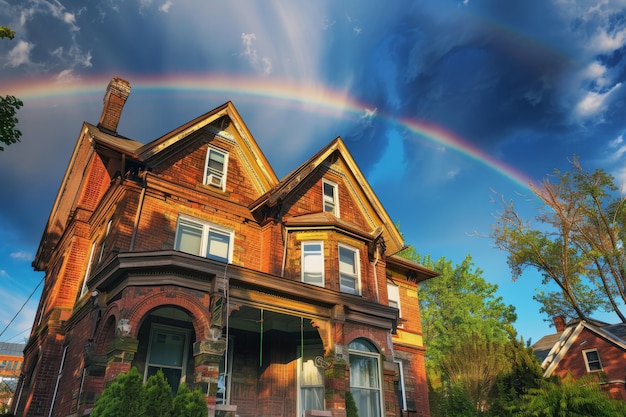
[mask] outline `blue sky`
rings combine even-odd
[[[492,190],[516,200],[523,214],[530,219],[536,206],[521,178],[537,182],[556,169],[569,169],[568,161],[575,153],[587,169],[604,168],[622,183],[626,176],[624,159],[626,51],[626,1],[528,0],[520,3],[497,0],[346,1],[262,0],[205,1],[177,0],[105,0],[94,2],[25,0],[0,0],[0,24],[14,28],[17,37],[0,41],[0,95],[13,94],[24,99],[25,107],[18,112],[23,139],[0,154],[0,296],[6,306],[0,310],[0,331],[5,328],[44,275],[30,268],[48,215],[83,121],[98,123],[106,84],[115,75],[129,80],[132,90],[118,130],[122,135],[146,143],[231,99],[280,178],[337,136],[341,136],[394,221],[398,222],[407,242],[437,260],[441,255],[459,264],[469,253],[487,281],[497,284],[505,303],[515,305],[519,318],[515,328],[528,340],[551,332],[532,297],[542,284],[537,274],[530,271],[513,283],[504,253],[495,250],[488,236],[497,207],[491,203]],[[0,341],[22,341],[28,334],[37,306],[39,291],[0,337]],[[440,136],[410,127],[431,125]],[[617,317],[598,315],[612,322]]]

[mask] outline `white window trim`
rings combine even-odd
[[[324,246],[324,241],[301,241],[301,282],[322,287],[326,286],[325,285],[325,269]],[[305,262],[305,253],[304,246],[310,244],[319,244],[321,249],[322,269],[322,279],[320,284],[305,281],[305,270],[304,266]]]
[[[402,394],[402,402],[401,406],[403,411],[407,411],[406,389],[405,385],[404,376],[403,364],[401,360],[394,359],[394,362],[398,365],[399,373],[399,382]]]
[[[402,317],[402,313],[400,295],[400,287],[397,285],[393,283],[388,281],[387,284],[388,292],[388,301],[392,301],[396,303],[399,311],[399,317]],[[391,293],[388,288],[395,288],[396,290],[397,298],[391,298],[389,295]]]
[[[228,257],[227,262],[231,264],[234,244],[234,231],[213,223],[208,222],[189,216],[183,215],[179,215],[176,226],[175,247],[176,249],[179,244],[179,229],[181,220],[195,223],[200,226],[202,226],[202,232],[200,252],[199,254],[192,254],[195,255],[207,258],[204,254],[206,254],[208,241],[208,233],[212,230],[229,235],[229,240]]]
[[[297,371],[297,394],[296,409],[300,411],[301,410],[303,411],[302,416],[303,417],[307,410],[303,410],[302,400],[302,369],[303,365],[302,360],[304,359],[300,356],[301,350],[302,352],[301,346],[298,346]],[[320,387],[324,390],[324,394],[326,393],[325,384],[325,377],[322,371],[322,378],[323,380],[321,386],[314,385],[310,385],[307,387]],[[323,396],[324,406],[324,411],[326,406],[325,399],[325,395]],[[307,351],[306,347],[304,350]]]
[[[379,395],[379,405],[382,413],[384,413],[385,405],[384,400],[383,385],[382,364],[381,357],[380,353],[375,352],[371,352],[359,350],[348,348],[349,355],[364,356],[376,358],[378,367],[378,386],[377,390]],[[368,389],[373,390],[369,387],[354,387],[360,389]],[[349,388],[352,388],[351,382]]]
[[[597,349],[593,348],[595,349],[591,349],[583,350],[582,352],[586,367],[588,373],[589,372],[598,372],[603,371],[603,367],[601,358],[600,353]],[[596,352],[598,357],[598,362],[600,366],[600,369],[597,369],[591,370],[589,365],[589,361],[587,356],[588,355],[586,354],[592,352]]]
[[[324,192],[324,186],[327,185],[331,186],[333,189],[333,200],[332,202],[334,209],[330,212],[337,217],[340,217],[339,197],[338,194],[338,184],[326,179],[322,179],[322,195],[323,211],[326,212],[325,208],[326,202],[326,195]]]
[[[84,295],[87,289],[87,282],[91,271],[93,260],[93,255],[95,251],[96,246],[96,242],[93,242],[91,248],[88,260],[88,264],[85,273],[81,289],[80,296]]]
[[[216,147],[208,146],[205,158],[204,174],[203,179],[203,184],[211,186],[219,189],[223,191],[225,190],[228,168],[228,158],[229,154],[225,151]],[[208,182],[209,175],[215,176],[209,172],[209,158],[211,151],[213,151],[222,154],[224,157],[224,166],[219,181],[213,182]]]
[[[341,248],[343,248],[352,252],[355,254],[356,283],[356,295],[361,295],[361,274],[360,255],[360,251],[356,248],[347,244],[339,243],[337,251],[337,257],[339,277],[339,286],[340,292],[344,292],[352,294],[350,292],[342,290],[341,282],[340,259],[339,253]]]
[[[154,330],[160,330],[164,332],[177,333],[183,333],[185,338],[183,349],[183,356],[181,360],[181,374],[180,383],[185,380],[188,358],[188,354],[190,339],[190,334],[189,330],[171,326],[156,323],[152,323],[150,327],[149,341],[148,342],[146,358],[143,380],[145,383],[148,378],[149,367],[151,366],[150,358],[153,339]],[[175,393],[177,388],[172,387]]]

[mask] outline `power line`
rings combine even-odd
[[[4,329],[0,333],[0,337],[2,336],[16,318],[37,290],[43,281],[45,277],[42,277],[38,284],[37,285],[17,312],[8,323]]]

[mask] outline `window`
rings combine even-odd
[[[401,410],[407,410],[406,394],[404,378],[403,365],[400,360],[394,360],[394,364],[397,366],[398,372],[398,379],[396,389],[397,398],[399,406]]]
[[[377,417],[381,416],[381,406],[382,402],[381,393],[381,385],[380,356],[375,348],[369,341],[362,339],[357,339],[348,345],[349,351],[350,373],[350,390],[356,402],[359,417]]]
[[[205,172],[204,177],[204,184],[209,185],[224,190],[227,168],[228,154],[211,147],[208,147],[207,151]]]
[[[336,184],[324,179],[322,182],[323,192],[323,204],[324,212],[330,212],[339,218],[338,188]]]
[[[193,219],[181,216],[178,221],[176,238],[175,243],[175,249],[180,251],[197,255],[224,262],[229,262],[232,256],[232,243],[233,233],[225,228]]]
[[[359,278],[359,260],[358,251],[354,248],[340,244],[338,248],[339,252],[339,262],[340,284],[340,291],[357,295],[360,293]]]
[[[388,301],[388,305],[392,307],[394,307],[400,310],[400,306],[399,287],[396,285],[390,282],[387,283]],[[399,314],[401,317],[401,312]]]
[[[82,285],[80,295],[81,296],[86,292],[87,288],[87,282],[91,271],[93,256],[95,250],[96,244],[97,243],[93,242],[91,248],[89,256],[88,264],[86,269],[85,274]]]
[[[188,332],[184,330],[168,326],[153,324],[151,330],[148,349],[147,363],[145,368],[144,381],[161,369],[174,394],[176,393],[181,382],[185,376],[187,358],[188,342]]]
[[[108,236],[110,232],[112,221],[111,219],[107,224],[105,232],[103,236],[100,241],[100,246],[98,258],[97,263],[101,262],[104,256],[105,248],[105,241]]]
[[[595,349],[590,350],[586,350],[582,352],[584,356],[588,372],[601,371],[603,368],[600,359],[599,352]]]
[[[323,242],[302,242],[302,258],[301,262],[302,268],[302,282],[303,282],[324,287],[324,265]]]
[[[324,403],[324,369],[316,364],[315,357],[323,357],[323,349],[319,349],[305,348],[302,353],[304,358],[298,357],[299,387],[300,385],[299,393],[300,415],[304,417],[306,410],[325,410]]]

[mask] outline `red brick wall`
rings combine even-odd
[[[559,363],[554,374],[562,378],[571,372],[572,376],[577,379],[589,374],[587,370],[584,355],[584,350],[597,349],[599,354],[604,373],[609,381],[623,381],[626,373],[626,351],[619,348],[612,343],[585,328],[581,332]],[[615,398],[626,398],[626,393],[623,383],[615,387],[610,388],[615,392],[613,394]]]

